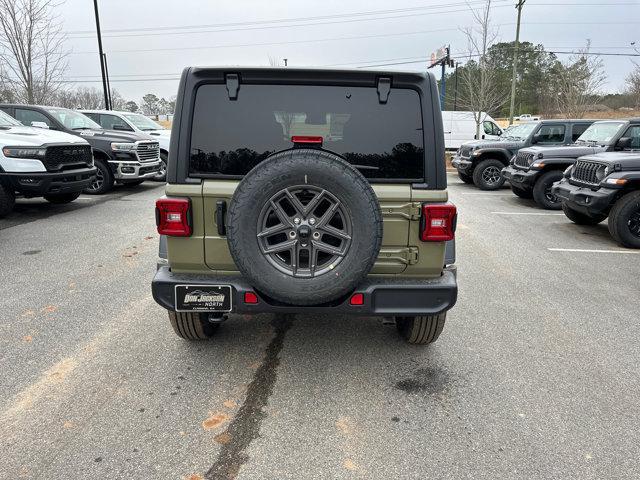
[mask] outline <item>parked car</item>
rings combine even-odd
[[[442,114],[446,149],[457,149],[464,143],[478,139],[476,119],[473,112],[469,111],[443,111]],[[497,124],[494,119],[485,112],[481,112],[480,117],[482,120],[480,127],[480,139],[495,140],[499,139],[503,131]]]
[[[158,142],[150,136],[129,132],[106,130],[89,118],[78,112],[64,108],[27,105],[0,104],[0,109],[12,116],[25,125],[72,134],[83,138],[91,145],[97,170],[94,181],[84,191],[89,194],[102,194],[110,191],[115,183],[128,184],[139,184],[156,176],[161,167]]]
[[[533,198],[540,207],[547,209],[562,209],[562,201],[551,192],[552,185],[562,179],[563,171],[575,162],[578,157],[594,153],[618,150],[631,150],[638,141],[633,137],[638,135],[635,121],[599,121],[591,124],[572,144],[567,146],[549,147],[536,146],[521,149],[513,158],[509,166],[502,170],[502,174],[510,183],[512,191],[518,196],[524,198]]]
[[[534,145],[559,145],[570,144],[581,135],[593,121],[589,120],[544,120],[537,122],[531,122],[510,126],[498,141],[478,141],[466,143],[461,147],[453,158],[452,165],[457,169],[459,177],[466,183],[473,183],[482,190],[495,190],[501,188],[505,181],[504,177],[501,172],[503,168],[509,165],[511,159],[520,149]]]
[[[612,237],[623,246],[631,248],[640,248],[640,125],[632,127],[636,130],[632,144],[636,152],[608,152],[580,157],[575,164],[568,168],[562,180],[553,186],[553,193],[562,200],[562,207],[566,216],[577,225],[593,225],[599,223],[608,217],[608,228]]]
[[[107,130],[113,130],[134,132],[145,135],[149,135],[158,141],[160,149],[160,157],[162,164],[161,168],[154,180],[161,181],[165,181],[166,177],[166,164],[168,155],[171,130],[164,127],[143,114],[123,111],[91,110],[79,110],[84,114],[93,120]]]
[[[541,116],[533,116],[530,114],[521,114],[521,115],[514,118],[514,119],[519,121],[522,122],[536,121],[541,120]]]
[[[76,199],[84,188],[91,184],[96,173],[93,161],[91,147],[85,140],[62,132],[48,131],[25,126],[0,110],[0,217],[6,216],[13,210],[16,194],[26,197],[44,197],[47,201],[57,204],[67,203]]]
[[[270,313],[319,313],[394,317],[399,332],[409,343],[426,344],[435,341],[444,327],[446,312],[456,303],[457,291],[454,246],[456,208],[447,202],[444,142],[436,80],[432,74],[398,72],[260,68],[186,68],[180,82],[167,177],[166,196],[157,201],[156,219],[166,253],[151,284],[155,301],[167,310],[176,335],[191,340],[209,337],[226,312],[247,314]]]

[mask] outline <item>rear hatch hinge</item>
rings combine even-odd
[[[384,247],[380,249],[379,259],[383,261],[395,261],[407,265],[412,265],[418,263],[418,247],[395,248],[391,247],[386,248]]]
[[[397,216],[411,220],[419,220],[421,216],[421,204],[416,202],[399,205],[381,205],[381,210],[384,216]]]
[[[239,74],[226,74],[225,77],[226,88],[228,92],[229,100],[237,100],[239,87]]]

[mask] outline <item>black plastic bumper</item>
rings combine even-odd
[[[452,166],[460,172],[468,174],[472,171],[473,167],[473,162],[469,159],[464,158],[457,155],[455,155],[452,160]]]
[[[501,172],[504,178],[510,182],[510,184],[523,189],[533,189],[534,186],[541,172],[538,170],[520,170],[511,165],[503,168]]]
[[[331,313],[347,315],[387,316],[400,315],[428,315],[441,313],[453,307],[457,299],[457,287],[456,270],[454,266],[447,267],[440,277],[432,279],[407,279],[388,276],[368,276],[353,293],[364,293],[364,304],[356,306],[350,305],[350,295],[343,300],[334,305],[304,306],[292,306],[275,302],[256,292],[260,301],[256,304],[244,304],[244,293],[255,291],[245,279],[238,275],[192,275],[172,273],[168,266],[160,266],[152,282],[152,293],[156,303],[169,310],[175,310],[175,285],[230,285],[232,289],[232,313],[252,314],[263,313]]]
[[[27,197],[36,197],[46,195],[73,193],[81,192],[90,185],[96,173],[96,167],[82,169],[70,170],[59,172],[15,173],[1,173],[0,176],[9,181],[14,190]]]
[[[574,210],[590,215],[608,213],[616,198],[620,191],[619,189],[600,188],[597,190],[593,190],[587,187],[575,186],[564,179],[560,182],[555,184],[552,188],[552,193]]]

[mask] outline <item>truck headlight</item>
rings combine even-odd
[[[569,165],[571,166],[567,167],[563,173],[563,177],[566,178],[570,178],[572,172],[574,167],[574,165]]]
[[[132,151],[136,149],[136,144],[134,143],[111,143],[111,149],[114,151],[128,152]]]
[[[4,156],[8,158],[15,158],[38,159],[44,159],[46,152],[46,148],[38,147],[4,147],[2,150]]]

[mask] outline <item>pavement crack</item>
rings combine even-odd
[[[279,354],[283,346],[285,336],[292,323],[292,317],[288,315],[278,315],[271,322],[275,335],[266,349],[263,362],[256,371],[252,380],[248,387],[245,400],[238,412],[223,434],[229,440],[222,445],[215,463],[211,467],[205,475],[205,479],[214,480],[232,479],[236,477],[242,466],[249,458],[245,451],[254,439],[259,436],[262,421],[266,418],[266,414],[263,410],[272,392],[277,376],[277,368],[280,362]]]

